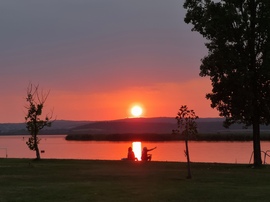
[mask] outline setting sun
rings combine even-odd
[[[131,113],[134,117],[138,117],[141,116],[143,111],[141,107],[139,106],[134,106],[133,108],[132,106]]]

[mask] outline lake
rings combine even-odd
[[[132,142],[120,142],[98,141],[65,141],[65,135],[51,135],[49,136],[41,136],[41,141],[38,147],[45,152],[41,153],[41,158],[48,159],[88,159],[111,160],[119,160],[127,156],[127,151],[128,147],[132,146]],[[190,158],[192,162],[206,162],[229,163],[249,163],[253,149],[253,142],[200,142],[189,141]],[[186,158],[184,154],[185,147],[184,142],[180,141],[181,142],[142,142],[142,147],[146,146],[149,148],[156,147],[158,148],[150,152],[153,156],[152,161],[178,161],[185,162]],[[29,136],[0,136],[0,157],[3,158],[7,157],[8,158],[35,158],[35,151],[30,151],[25,142],[26,142]],[[261,141],[261,150],[264,151],[270,150],[270,141]],[[270,157],[266,157],[266,163],[270,161]],[[262,155],[262,160],[264,160],[264,155]]]

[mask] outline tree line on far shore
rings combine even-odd
[[[126,134],[68,134],[65,139],[69,141],[155,141],[159,142],[166,141],[184,141],[185,137],[180,135],[164,134],[149,133],[141,134],[128,133]],[[189,137],[189,140],[194,141],[252,141],[252,133],[220,133],[218,134],[214,133],[200,134],[200,133],[195,136],[193,136]],[[270,141],[270,133],[262,133],[261,136],[261,140],[266,141]]]

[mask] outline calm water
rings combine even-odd
[[[58,135],[56,136],[40,136],[42,139],[39,146],[40,150],[44,150],[44,153],[41,153],[41,158],[68,159],[89,159],[112,160],[119,160],[127,155],[127,148],[132,145],[132,142],[112,142],[104,141],[100,142],[94,141],[65,141],[65,135]],[[252,142],[189,142],[190,156],[192,162],[208,162],[231,163],[249,163],[252,151]],[[157,147],[157,149],[151,152],[153,156],[151,160],[158,161],[186,161],[184,154],[184,142],[142,142],[142,147],[147,146],[148,148]],[[27,141],[27,136],[0,136],[0,157],[17,158],[35,158],[35,152],[29,150],[25,142]],[[262,151],[270,150],[270,142],[266,141],[260,142]],[[266,158],[266,163],[270,162],[270,157]]]

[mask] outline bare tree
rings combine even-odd
[[[38,136],[39,131],[46,126],[50,127],[52,123],[52,118],[53,112],[52,112],[48,114],[42,120],[41,116],[43,111],[44,104],[48,98],[49,92],[48,90],[45,94],[44,92],[39,90],[39,85],[36,86],[31,83],[28,85],[27,92],[27,96],[26,98],[27,104],[26,108],[28,111],[25,117],[26,127],[29,132],[31,136],[26,143],[28,145],[29,149],[35,151],[36,153],[36,159],[39,160],[40,158],[40,152],[38,146],[40,139]]]
[[[197,130],[197,125],[195,121],[195,120],[199,118],[195,113],[194,110],[189,110],[187,106],[186,105],[182,105],[184,106],[181,106],[177,114],[176,118],[177,122],[177,126],[178,126],[177,130],[173,130],[173,134],[179,134],[183,136],[184,136],[185,142],[185,146],[186,150],[184,152],[187,159],[187,162],[188,174],[187,178],[190,179],[192,178],[190,164],[190,160],[188,144],[189,137],[198,133]]]

